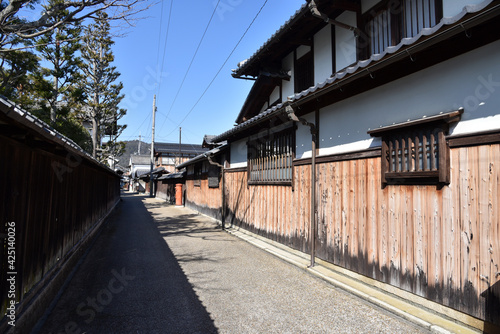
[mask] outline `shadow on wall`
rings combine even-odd
[[[485,324],[484,333],[500,333],[500,327],[498,327],[500,322],[500,281],[498,281],[486,290],[482,292],[480,296],[485,299],[485,320],[489,322]],[[493,323],[498,324],[497,326],[491,324]]]
[[[465,283],[462,287],[457,289],[439,282],[430,280],[424,268],[418,268],[416,273],[403,272],[400,268],[383,266],[377,261],[370,261],[367,255],[362,252],[358,252],[357,256],[349,255],[349,244],[340,243],[328,246],[324,241],[317,240],[316,251],[316,257],[339,266],[393,286],[417,295],[480,319],[485,320],[483,333],[500,333],[500,280],[495,284],[480,294],[472,284]],[[248,224],[244,219],[238,218],[235,212],[228,210],[227,219],[231,224],[285,245],[308,254],[310,253],[309,240],[299,231],[293,231],[288,235],[278,234],[260,229],[252,224]]]

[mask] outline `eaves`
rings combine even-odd
[[[330,101],[323,98],[335,91],[341,91],[343,87],[356,83],[365,78],[373,78],[380,71],[390,71],[393,65],[409,59],[413,61],[412,57],[422,51],[429,50],[444,41],[459,34],[467,35],[468,31],[482,23],[492,21],[500,16],[500,5],[498,0],[486,0],[479,4],[466,6],[462,11],[453,17],[443,18],[435,27],[423,29],[418,35],[411,38],[404,38],[399,44],[387,48],[383,53],[371,55],[369,59],[359,61],[354,65],[336,73],[324,81],[313,86],[306,90],[288,97],[286,101],[275,106],[213,138],[214,143],[236,137],[243,132],[251,129],[285,113],[285,107],[289,105],[299,109],[308,104],[312,104],[320,107],[317,101],[323,99],[322,104]],[[491,38],[497,38],[496,34]],[[490,25],[494,26],[494,22]]]

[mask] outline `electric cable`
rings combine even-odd
[[[197,100],[193,106],[180,122],[178,124],[176,127],[177,128],[182,124],[189,115],[195,108],[209,89],[228,61],[245,36],[269,0],[265,0],[264,3],[245,31],[242,36],[239,40],[217,72],[213,78],[205,89],[201,95]],[[175,131],[175,129],[167,135],[167,137]]]
[[[173,101],[167,113],[167,119],[174,105],[183,86],[189,72],[198,52],[206,34],[215,14],[217,10],[220,0],[218,0],[213,12],[206,26],[203,34],[200,40],[193,56],[188,67],[179,87],[177,91]],[[159,133],[162,129],[164,124],[165,124],[165,120],[159,130]]]

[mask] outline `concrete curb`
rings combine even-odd
[[[348,277],[332,270],[321,264],[320,260],[313,268],[309,268],[310,259],[308,255],[240,228],[226,227],[225,231],[271,254],[293,265],[298,267],[319,278],[358,297],[428,330],[433,333],[446,334],[456,333],[473,334],[483,333],[478,330],[457,322],[456,320],[445,317],[431,310],[419,306],[404,299],[350,277]]]

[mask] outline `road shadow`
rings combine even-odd
[[[155,222],[142,202],[143,196],[123,193],[121,204],[107,220],[95,242],[79,266],[42,327],[37,333],[218,333],[213,320],[200,300],[171,250],[165,241]]]
[[[217,222],[197,213],[183,213],[171,211],[167,212],[158,209],[162,209],[174,208],[176,207],[165,202],[161,201],[162,202],[149,202],[144,206],[146,206],[157,225],[158,230],[163,237],[183,236],[195,238],[199,238],[203,240],[214,240],[228,242],[234,242],[234,240],[227,238],[225,234],[221,234],[222,228]]]

